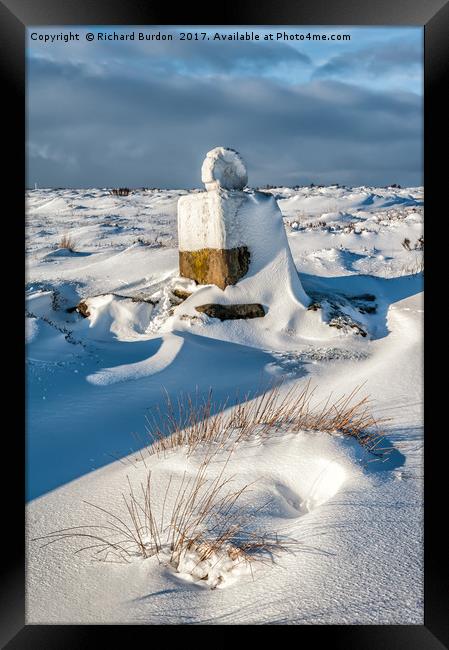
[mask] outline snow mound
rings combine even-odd
[[[247,182],[247,173],[245,165],[240,155],[233,149],[221,147],[217,147],[208,152],[202,166],[201,173],[201,178],[207,190],[211,190],[220,188],[232,190],[240,190],[244,188]]]
[[[110,294],[106,294],[85,300],[89,316],[82,325],[85,332],[85,336],[90,339],[107,341],[114,337],[120,340],[130,340],[137,339],[146,332],[149,325],[154,306],[151,302],[133,300],[128,298]]]
[[[184,340],[180,337],[168,334],[163,339],[160,348],[153,354],[150,353],[148,357],[140,361],[130,362],[116,366],[102,369],[86,377],[86,380],[93,385],[104,386],[127,381],[145,378],[160,372],[167,368],[174,360],[182,348]]]

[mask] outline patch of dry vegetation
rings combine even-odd
[[[64,234],[58,244],[58,248],[61,248],[69,250],[71,252],[75,252],[75,243],[73,239],[67,234]]]
[[[214,443],[218,448],[235,447],[240,442],[259,437],[264,438],[282,431],[320,431],[354,437],[371,451],[377,448],[382,439],[381,424],[386,420],[378,420],[372,416],[369,396],[360,397],[361,386],[357,386],[351,393],[332,400],[332,394],[323,403],[314,399],[316,388],[311,388],[310,381],[303,387],[295,384],[285,392],[281,383],[270,387],[257,396],[248,394],[227,409],[229,399],[222,403],[214,403],[212,389],[204,400],[197,396],[180,396],[174,401],[166,392],[164,410],[156,409],[154,413],[147,417],[147,433],[152,443],[148,448],[148,453],[160,453],[180,447],[185,447],[189,456],[202,443]]]
[[[235,490],[231,489],[232,477],[225,477],[226,461],[217,476],[210,478],[207,471],[213,455],[208,455],[200,465],[196,473],[188,477],[185,471],[180,481],[178,476],[170,475],[164,490],[164,500],[156,509],[152,492],[152,473],[148,470],[146,484],[140,483],[140,490],[137,494],[128,479],[128,492],[121,495],[125,506],[125,514],[120,516],[95,504],[84,502],[97,511],[105,522],[68,528],[55,531],[31,541],[44,541],[43,547],[68,539],[79,538],[87,542],[75,552],[90,550],[98,560],[110,562],[128,563],[138,556],[144,560],[155,555],[159,562],[170,566],[180,572],[184,571],[205,582],[213,589],[223,580],[223,573],[242,567],[251,569],[251,562],[271,560],[279,553],[293,547],[296,542],[290,539],[281,540],[280,535],[253,530],[254,509],[250,514],[237,503],[241,496],[251,486],[247,485]],[[167,501],[173,504],[168,512],[166,506]]]

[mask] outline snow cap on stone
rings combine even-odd
[[[239,153],[232,149],[221,147],[217,147],[208,152],[202,166],[201,173],[201,179],[208,191],[220,188],[231,190],[242,190],[245,186],[248,179],[245,165]]]

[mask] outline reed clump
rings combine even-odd
[[[229,399],[219,403],[214,402],[212,390],[205,396],[180,395],[175,401],[166,392],[163,410],[159,407],[146,418],[146,430],[151,443],[148,447],[148,453],[163,453],[168,450],[184,447],[190,456],[201,443],[213,443],[221,449],[256,438],[264,438],[282,431],[318,431],[355,437],[359,442],[370,449],[377,448],[383,436],[379,426],[387,420],[377,420],[371,413],[369,396],[359,396],[363,385],[358,386],[348,394],[332,400],[332,395],[322,402],[315,400],[315,390],[308,382],[304,387],[294,385],[285,391],[282,383],[268,387],[257,396],[248,393],[229,406]]]
[[[170,566],[177,571],[189,573],[199,580],[204,580],[212,588],[218,586],[228,571],[249,567],[254,562],[272,561],[277,554],[292,547],[296,542],[271,532],[254,530],[253,524],[254,508],[250,514],[239,505],[240,498],[251,486],[245,485],[237,489],[231,489],[232,477],[225,476],[226,460],[217,476],[211,478],[208,471],[212,456],[207,456],[195,472],[188,476],[186,472],[181,476],[170,474],[166,483],[162,503],[153,497],[152,471],[147,471],[146,481],[135,490],[128,478],[128,491],[121,495],[125,507],[120,516],[109,510],[89,502],[85,502],[104,520],[94,524],[73,527],[57,530],[32,541],[43,541],[44,547],[59,541],[78,538],[86,542],[76,553],[88,550],[99,560],[108,562],[129,563],[136,558],[146,559],[155,556],[162,563]]]

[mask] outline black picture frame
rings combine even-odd
[[[437,217],[445,189],[447,128],[445,124],[448,80],[449,42],[449,4],[443,0],[338,0],[276,1],[260,0],[257,4],[247,0],[217,5],[212,9],[190,4],[175,7],[141,0],[5,0],[0,0],[0,63],[7,135],[12,136],[8,152],[8,191],[5,196],[9,233],[8,249],[23,251],[24,222],[25,154],[18,141],[25,130],[25,29],[32,25],[182,25],[288,25],[423,25],[425,40],[425,163],[426,217],[431,221]],[[436,478],[445,474],[440,445],[425,441],[425,625],[315,626],[301,626],[299,640],[303,642],[310,636],[316,642],[331,634],[332,647],[392,650],[421,650],[448,647],[447,587],[443,578],[447,552],[447,539],[438,526],[440,491]],[[25,625],[24,536],[16,532],[3,558],[0,588],[0,647],[46,649],[90,648],[98,645],[112,629],[114,643],[130,643],[130,634],[149,632],[145,626]],[[8,477],[3,471],[3,506],[11,510],[2,519],[17,532],[24,528],[25,449],[23,427],[17,425],[24,408],[25,383],[21,356],[14,351],[14,362],[8,375],[8,383],[19,400],[16,407],[5,409],[3,442],[7,449],[5,465],[11,465]],[[432,262],[426,271],[426,324],[436,297],[434,279],[438,272]],[[433,388],[426,409],[426,429],[437,435],[448,435],[434,426],[432,404],[445,404]],[[17,325],[14,331],[18,350],[23,350],[23,326],[20,303],[16,311]],[[22,296],[23,264],[14,275],[13,290],[16,296]],[[430,227],[426,236],[426,251],[434,246],[435,232]],[[220,635],[216,643],[224,644],[225,635]]]

